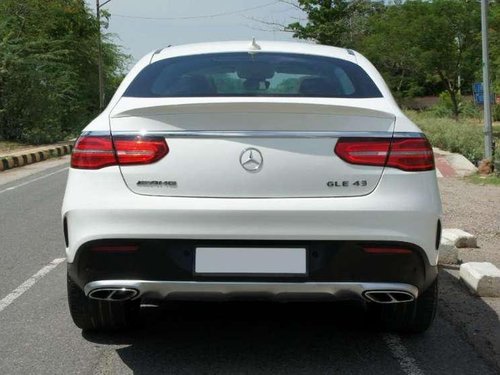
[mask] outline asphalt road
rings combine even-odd
[[[63,160],[32,168],[30,173],[9,171],[0,176],[0,374],[212,374],[431,374],[496,374],[491,359],[485,358],[460,327],[460,323],[448,318],[446,302],[442,307],[434,326],[426,334],[415,336],[401,336],[379,332],[369,324],[363,311],[356,306],[341,304],[273,304],[264,303],[200,304],[180,304],[160,306],[144,306],[141,313],[144,325],[130,332],[112,335],[83,333],[73,325],[67,307],[65,286],[66,268],[63,261],[64,249],[59,213],[65,186],[68,164]]]

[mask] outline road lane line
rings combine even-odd
[[[2,311],[28,290],[38,281],[45,276],[52,270],[65,260],[65,258],[56,258],[37,272],[4,298],[0,300],[0,312]]]
[[[405,374],[410,375],[424,375],[423,371],[419,368],[416,361],[408,352],[406,348],[403,344],[399,336],[394,334],[384,334],[383,339],[385,343],[389,348],[392,354],[397,360],[401,368]]]
[[[30,180],[20,184],[7,188],[3,190],[0,190],[0,194],[1,194],[8,191],[14,190],[18,188],[29,184],[33,182],[35,182],[39,180],[44,179],[51,176],[67,170],[69,169],[69,167],[65,167],[67,168],[64,168],[46,175]]]

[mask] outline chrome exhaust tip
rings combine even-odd
[[[117,302],[130,300],[136,297],[140,293],[136,289],[124,288],[101,288],[99,289],[95,289],[89,292],[88,297],[92,299],[104,301],[113,301]]]
[[[411,293],[406,291],[399,291],[377,290],[373,290],[371,291],[367,291],[363,294],[365,298],[372,302],[381,304],[385,304],[402,303],[411,302],[415,300],[415,296]]]

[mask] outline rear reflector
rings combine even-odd
[[[98,169],[114,165],[132,165],[151,164],[163,158],[169,151],[168,146],[164,138],[160,137],[140,137],[142,136],[124,138],[120,137],[111,139],[111,136],[88,136],[84,135],[79,138],[75,145],[72,155],[71,164],[72,168],[83,169]]]
[[[127,253],[136,252],[139,248],[139,246],[134,244],[130,244],[128,245],[100,245],[91,247],[91,250],[95,252],[112,253]]]
[[[396,138],[392,139],[382,138],[340,138],[335,147],[335,154],[345,161],[351,164],[378,166],[384,166],[396,168],[406,171],[426,171],[435,169],[432,148],[426,138]]]
[[[366,247],[365,246],[364,251],[369,254],[411,254],[412,252],[411,250],[402,248],[381,247]]]

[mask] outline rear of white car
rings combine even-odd
[[[151,53],[138,63],[123,82],[106,110],[85,128],[75,147],[63,208],[68,263],[69,307],[76,324],[82,328],[117,328],[128,324],[143,300],[262,298],[281,300],[357,300],[365,302],[393,329],[424,331],[434,319],[437,285],[437,248],[439,243],[441,207],[431,147],[419,129],[401,113],[380,75],[364,57],[350,50],[305,44],[266,42],[259,43],[229,42],[171,47]]]

